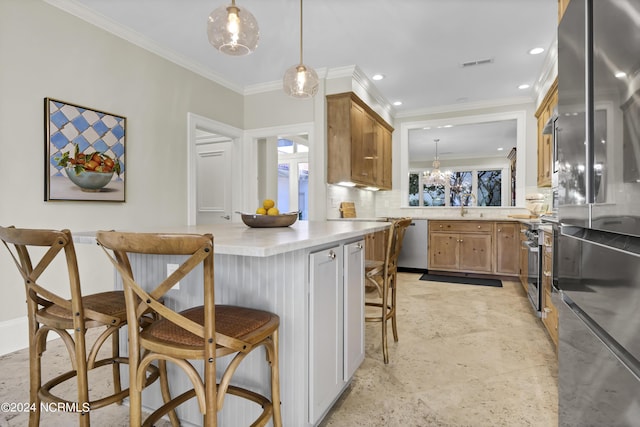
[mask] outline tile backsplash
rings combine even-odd
[[[410,216],[416,218],[460,218],[460,207],[452,207],[423,208],[417,207],[400,207],[401,203],[399,190],[373,192],[364,190],[333,185],[327,185],[327,219],[340,218],[340,203],[346,201],[355,203],[357,217],[362,218],[393,217]],[[523,207],[470,207],[464,217],[471,218],[478,217],[493,218],[503,218],[513,214],[529,214],[528,210]],[[543,193],[550,201],[551,193],[550,189],[533,187],[526,189],[526,194],[533,193]]]

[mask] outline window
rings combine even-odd
[[[449,182],[443,186],[428,185],[423,181],[424,171],[412,171],[409,175],[409,206],[502,206],[502,181],[503,169],[484,169],[482,170],[464,170],[452,172]]]

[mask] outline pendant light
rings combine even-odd
[[[236,6],[235,0],[232,0],[231,4],[217,8],[211,13],[208,19],[207,30],[209,42],[217,49],[221,52],[233,56],[242,56],[250,54],[257,48],[259,37],[259,29],[258,24],[254,16],[245,8]]]
[[[435,158],[433,164],[433,170],[430,172],[425,172],[423,176],[423,181],[425,185],[430,186],[445,186],[446,183],[450,181],[451,172],[447,171],[443,172],[439,169],[440,167],[440,163],[438,157],[438,145],[439,139],[434,139],[436,146],[436,153]]]
[[[312,98],[318,91],[319,80],[316,72],[312,68],[308,67],[303,64],[303,21],[302,0],[300,0],[300,63],[287,69],[283,78],[283,88],[286,94],[296,98]]]

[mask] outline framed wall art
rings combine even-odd
[[[125,150],[126,118],[121,116],[45,97],[45,201],[55,200],[104,201],[125,202]]]

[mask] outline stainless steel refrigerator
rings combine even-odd
[[[558,171],[558,215],[562,230],[557,246],[557,292],[554,297],[559,313],[559,426],[640,426],[640,0],[571,0],[558,29],[558,52],[559,100],[555,134],[555,165]]]

